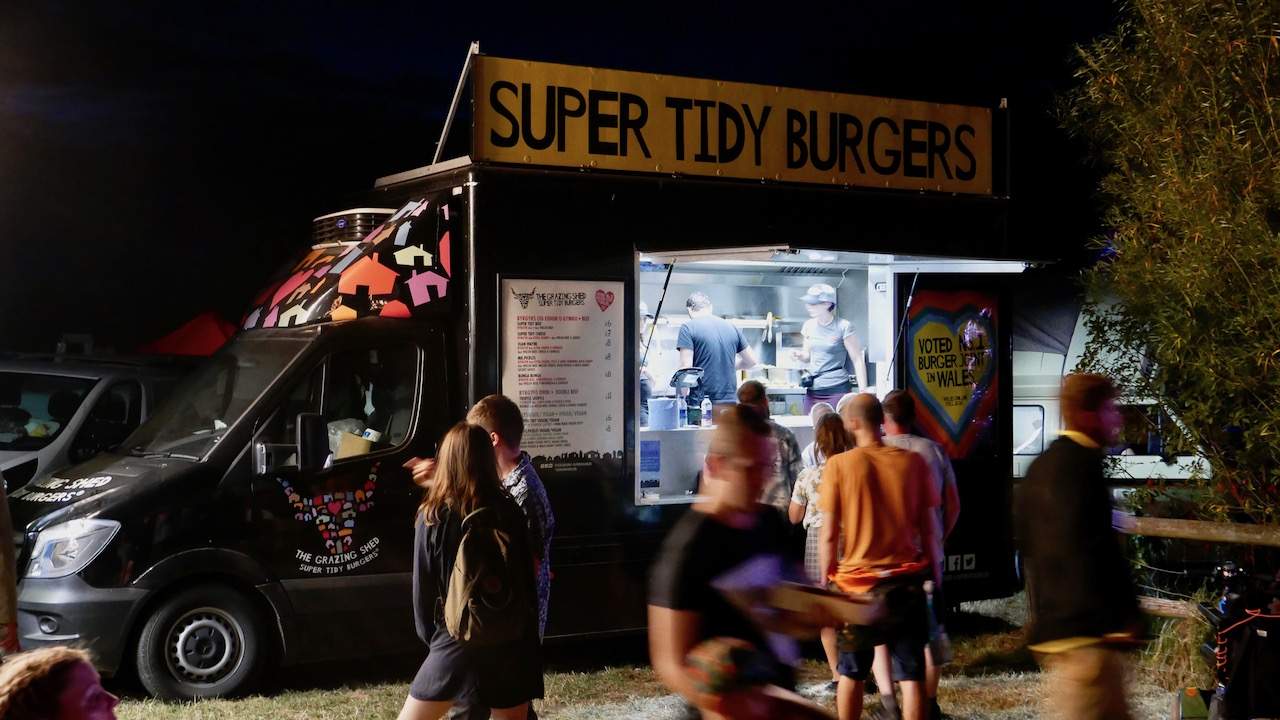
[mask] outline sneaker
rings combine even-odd
[[[834,695],[836,691],[836,683],[832,682],[817,682],[797,688],[800,695],[812,699],[819,699],[829,697]]]
[[[882,705],[880,705],[870,714],[871,720],[903,720],[899,711],[893,711]]]

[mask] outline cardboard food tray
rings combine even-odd
[[[784,582],[773,588],[770,594],[769,603],[776,608],[804,615],[811,614],[821,607],[831,614],[847,623],[858,625],[871,625],[883,618],[885,610],[882,598],[872,595],[850,595],[798,583]]]
[[[349,432],[343,432],[341,436],[337,451],[335,455],[335,459],[340,459],[367,454],[371,451],[373,443],[370,440]]]

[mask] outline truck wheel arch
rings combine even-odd
[[[146,599],[129,620],[128,648],[135,644],[147,619],[166,599],[192,585],[209,583],[224,585],[242,594],[256,605],[271,629],[276,660],[287,658],[293,626],[289,601],[277,582],[269,576],[257,561],[245,554],[221,548],[198,548],[171,555],[145,571],[133,582],[134,586],[149,591]]]

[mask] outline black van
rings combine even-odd
[[[379,180],[371,204],[402,208],[361,242],[322,244],[310,249],[254,302],[237,337],[176,389],[168,402],[117,450],[30,484],[10,497],[20,564],[19,625],[22,645],[85,643],[108,675],[133,662],[148,691],[165,698],[221,696],[243,690],[265,666],[421,650],[412,628],[410,581],[412,523],[420,495],[402,464],[414,456],[429,456],[442,434],[477,399],[494,391],[516,395],[508,371],[518,355],[527,361],[560,341],[534,332],[514,347],[508,333],[525,311],[553,319],[613,316],[602,337],[600,376],[560,383],[521,400],[530,424],[525,443],[560,443],[580,432],[607,432],[617,446],[534,453],[557,519],[549,638],[643,630],[647,568],[665,532],[698,496],[687,462],[696,452],[669,452],[704,431],[639,424],[641,301],[657,316],[658,338],[680,323],[684,297],[666,297],[687,282],[771,298],[787,323],[793,285],[824,275],[843,280],[868,336],[870,366],[880,385],[913,385],[915,333],[948,332],[962,321],[985,359],[962,379],[982,388],[956,422],[979,433],[953,452],[964,509],[948,548],[948,595],[953,601],[1007,595],[1018,588],[1010,531],[1010,376],[1006,274],[1023,268],[1005,245],[1003,199],[540,169],[460,159]],[[772,331],[744,302],[734,319],[761,348],[783,348],[793,330]],[[780,418],[795,420],[785,388],[777,401]],[[595,292],[548,291],[576,283]],[[650,332],[652,367],[662,351]]]

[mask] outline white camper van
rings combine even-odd
[[[1013,349],[1013,477],[1017,480],[1024,477],[1031,463],[1062,430],[1059,394],[1062,378],[1079,364],[1089,337],[1085,314],[1082,310],[1077,315],[1066,354]],[[1209,464],[1185,438],[1181,423],[1150,398],[1123,397],[1119,403],[1125,420],[1120,442],[1109,449],[1108,473],[1113,486],[1130,486],[1144,484],[1149,480],[1185,480],[1197,473],[1209,474]]]

